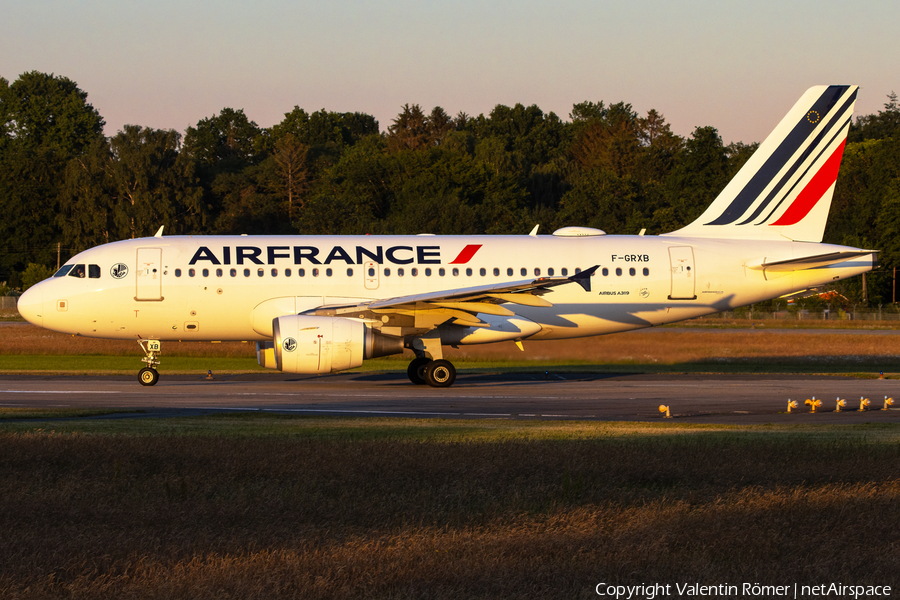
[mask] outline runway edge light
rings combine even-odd
[[[864,412],[870,404],[870,399],[861,397],[860,400],[860,407],[857,412]]]
[[[841,412],[842,408],[846,407],[846,400],[838,398],[837,396],[836,403],[836,407],[835,412]]]
[[[888,408],[895,403],[892,397],[890,398],[886,396],[885,396],[883,409],[880,409],[885,411],[890,409]]]
[[[660,405],[658,411],[664,415],[664,418],[671,418],[670,409],[670,407],[666,405]]]
[[[805,404],[811,406],[811,413],[815,413],[817,408],[822,404],[821,400],[817,400],[814,395],[812,398],[805,401]]]
[[[788,399],[787,409],[787,413],[790,414],[792,413],[792,409],[794,409],[798,407],[798,405],[797,401],[793,401],[790,399]]]

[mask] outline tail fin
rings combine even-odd
[[[821,242],[859,86],[817,86],[808,89],[737,174],[698,219],[682,229],[667,235],[675,236],[750,239],[788,239],[798,241]]]

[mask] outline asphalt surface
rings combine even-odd
[[[103,418],[132,418],[198,415],[235,411],[268,411],[293,414],[423,418],[594,420],[611,421],[664,421],[657,407],[667,404],[673,421],[687,423],[734,424],[787,423],[900,423],[900,380],[862,379],[842,376],[649,374],[629,375],[576,374],[460,373],[453,388],[441,389],[412,385],[403,373],[357,373],[310,377],[275,373],[213,377],[168,375],[163,372],[157,386],[142,387],[135,376],[46,376],[0,375],[0,406],[41,408],[86,407],[135,409],[143,412]],[[814,415],[805,401],[814,397],[823,403]],[[885,397],[897,397],[895,408],[882,412]],[[870,398],[871,404],[866,412],[858,412],[861,397]],[[834,411],[838,396],[848,402],[843,412]],[[786,413],[789,398],[800,404],[791,415]]]

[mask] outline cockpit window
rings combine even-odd
[[[91,264],[88,267],[88,274],[89,278],[100,278],[101,274],[99,265]]]
[[[75,266],[73,265],[64,265],[52,276],[55,277],[62,277],[68,274],[68,272]]]
[[[85,278],[86,274],[85,269],[85,264],[75,264],[68,274],[68,276],[72,277],[81,278]]]

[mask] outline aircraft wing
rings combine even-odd
[[[324,316],[359,316],[378,322],[383,316],[399,318],[404,329],[429,329],[449,321],[464,326],[488,326],[476,317],[477,313],[505,316],[513,316],[514,312],[500,305],[507,303],[529,306],[549,307],[553,304],[542,297],[556,286],[574,283],[580,284],[585,291],[591,291],[590,278],[599,266],[595,266],[570,277],[546,277],[463,288],[368,301],[352,305],[326,306],[309,312]],[[413,331],[403,331],[404,335]]]

